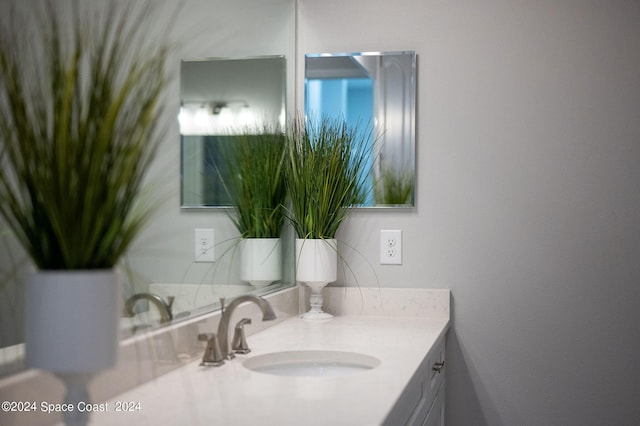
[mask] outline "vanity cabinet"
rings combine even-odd
[[[385,420],[383,424],[387,426],[402,425],[419,426],[444,426],[445,386],[445,339],[443,335],[427,354]]]

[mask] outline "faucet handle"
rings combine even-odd
[[[207,341],[207,345],[202,359],[201,366],[220,366],[224,364],[224,358],[221,351],[216,334],[212,333],[203,333],[198,335],[198,341]]]
[[[166,309],[167,322],[169,322],[174,319],[173,318],[173,305],[175,300],[175,296],[168,296],[167,298],[167,302],[165,303]]]
[[[251,324],[251,318],[244,318],[238,322],[235,327],[234,334],[232,342],[232,349],[235,353],[244,354],[251,352],[250,348],[248,346],[244,330],[244,324]]]

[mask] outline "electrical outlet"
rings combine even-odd
[[[387,264],[402,265],[402,230],[380,230],[380,264]]]
[[[206,228],[204,229],[195,229],[195,262],[215,262],[214,241],[214,229]]]

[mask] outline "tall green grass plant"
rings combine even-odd
[[[291,124],[288,137],[286,165],[286,182],[290,202],[287,209],[287,214],[298,237],[304,239],[334,239],[339,228],[350,212],[349,207],[364,203],[367,193],[367,182],[369,178],[372,161],[374,140],[370,131],[363,131],[357,126],[350,126],[341,118],[323,117],[319,119],[297,119]]]
[[[138,201],[145,174],[154,158],[160,137],[158,120],[162,109],[161,98],[167,77],[166,62],[169,48],[166,42],[149,40],[150,6],[138,7],[139,2],[107,2],[99,13],[89,11],[83,2],[42,1],[42,10],[12,9],[3,17],[0,32],[0,213],[39,269],[91,269],[112,267],[126,251],[146,221],[152,206],[142,207]]]

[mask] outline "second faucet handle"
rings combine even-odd
[[[250,348],[248,346],[244,330],[244,324],[251,324],[251,318],[244,318],[238,322],[235,327],[234,334],[232,342],[232,349],[235,353],[244,354],[251,352]]]
[[[207,345],[202,359],[201,366],[219,366],[223,365],[225,361],[220,348],[216,334],[212,333],[204,333],[198,335],[198,341],[206,341]]]

